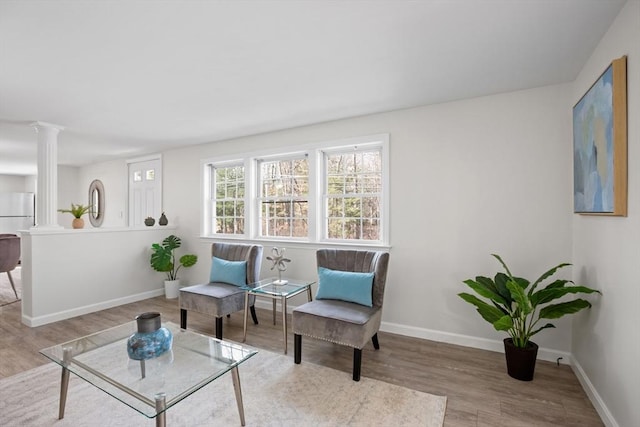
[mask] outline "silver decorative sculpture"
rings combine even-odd
[[[273,247],[271,253],[272,251],[272,256],[267,256],[266,259],[272,261],[273,265],[270,270],[274,270],[274,268],[277,268],[278,274],[278,280],[274,281],[273,284],[278,285],[283,285],[289,282],[281,278],[282,271],[286,271],[286,262],[291,262],[290,259],[284,257],[285,248],[280,249],[276,247]]]

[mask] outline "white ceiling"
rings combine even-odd
[[[59,164],[82,165],[117,158],[129,158],[187,144],[197,144],[360,115],[573,81],[589,56],[624,4],[624,0],[462,0],[378,1],[0,1],[0,174],[34,174],[36,170],[36,133],[27,124],[37,120],[65,126],[59,137]]]

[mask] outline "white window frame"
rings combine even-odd
[[[330,141],[293,147],[285,147],[269,150],[201,160],[202,182],[201,238],[209,238],[292,244],[315,244],[343,246],[388,247],[390,243],[390,187],[389,134],[377,134],[367,136]],[[381,150],[382,160],[382,191],[381,200],[380,239],[375,241],[355,239],[340,240],[326,238],[326,209],[323,198],[323,188],[325,180],[324,154],[349,149],[365,150],[376,147]],[[307,154],[309,169],[309,202],[308,234],[307,238],[265,237],[259,236],[260,224],[260,202],[258,198],[260,191],[260,175],[258,167],[260,161],[278,160],[301,156]],[[211,167],[225,167],[244,163],[245,177],[245,233],[233,235],[214,233],[212,220],[213,216],[211,198]]]

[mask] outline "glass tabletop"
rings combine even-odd
[[[300,281],[285,279],[287,283],[281,284],[277,283],[278,278],[268,278],[252,284],[247,287],[247,290],[255,294],[265,294],[277,296],[284,296],[284,297],[304,291],[316,282],[312,281]]]
[[[158,357],[144,361],[144,379],[141,374],[141,362],[129,358],[127,351],[127,339],[137,331],[137,325],[134,321],[126,324],[41,350],[40,353],[61,366],[65,366],[64,357],[65,350],[70,351],[70,359],[67,369],[100,389],[151,419],[156,416],[155,395],[165,392],[167,409],[248,359],[257,353],[255,350],[182,329],[177,325],[167,321],[162,326],[170,330],[173,335],[172,349]]]

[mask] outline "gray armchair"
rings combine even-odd
[[[181,328],[187,329],[187,311],[194,311],[216,317],[215,330],[216,338],[222,339],[223,333],[222,317],[244,309],[245,290],[236,285],[220,282],[210,282],[181,288],[179,294],[180,318]],[[246,261],[246,285],[259,281],[263,247],[259,245],[212,243],[212,256],[226,261]],[[251,313],[254,323],[258,324],[254,303],[256,298],[251,296],[249,302]]]
[[[17,300],[19,298],[15,286],[13,279],[10,272],[16,268],[19,263],[21,252],[21,242],[20,237],[14,234],[0,234],[0,273],[6,272]]]
[[[389,256],[387,252],[323,249],[317,251],[317,266],[340,271],[364,273],[374,273],[372,292],[372,307],[342,300],[326,299],[319,299],[302,305],[293,310],[292,317],[294,336],[294,363],[301,364],[302,335],[324,340],[354,348],[353,369],[353,381],[359,381],[361,369],[362,349],[371,338],[375,350],[379,349],[377,333],[380,326]]]

